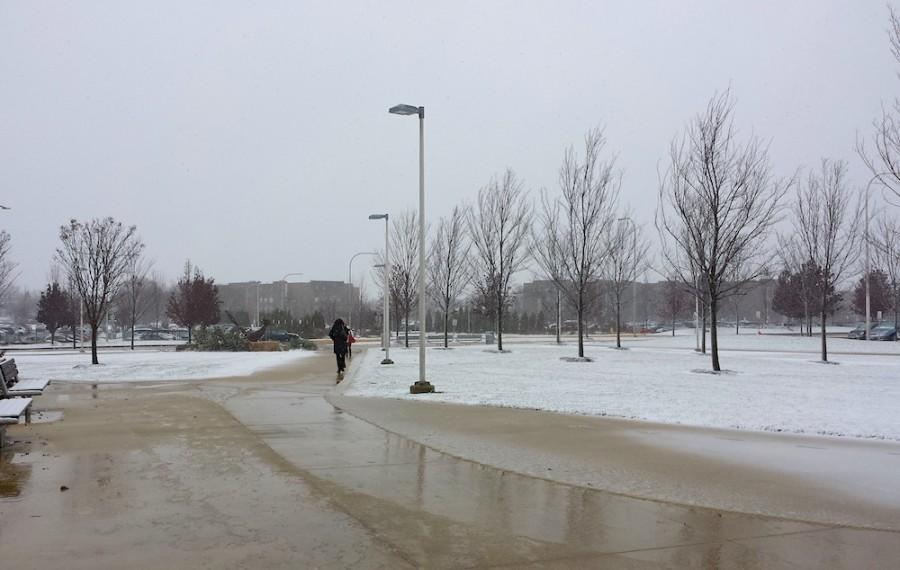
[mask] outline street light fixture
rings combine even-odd
[[[633,336],[637,337],[636,320],[636,304],[637,300],[636,293],[636,282],[637,274],[633,275],[632,308],[632,324]],[[635,222],[629,217],[622,217],[617,219],[618,222],[626,221],[631,223],[633,234],[633,260],[635,264],[637,263],[636,254],[637,231]]]
[[[347,326],[350,327],[352,320],[353,297],[352,290],[352,263],[355,258],[361,255],[377,255],[377,252],[359,252],[352,255],[349,262],[348,275],[348,315]]]
[[[384,278],[383,281],[383,328],[382,339],[385,356],[381,363],[384,365],[395,363],[390,359],[389,352],[390,343],[389,312],[389,297],[390,293],[389,284],[390,266],[389,243],[388,226],[389,216],[386,212],[385,214],[372,214],[368,216],[369,220],[377,220],[384,219],[385,223],[385,256],[384,263],[379,266],[383,269]]]
[[[426,344],[427,340],[425,327],[426,315],[425,274],[425,205],[424,182],[424,124],[425,108],[421,106],[416,106],[401,104],[390,108],[388,113],[406,116],[417,115],[419,119],[419,285],[418,289],[419,321],[419,379],[410,388],[411,393],[426,393],[434,391],[434,387],[425,379]]]

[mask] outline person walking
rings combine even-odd
[[[341,376],[346,367],[345,356],[347,352],[348,342],[348,330],[342,319],[338,318],[330,329],[329,336],[333,342],[333,350],[336,357],[337,367],[337,373]]]
[[[347,328],[347,358],[352,360],[352,346],[356,341],[356,339],[351,328]]]

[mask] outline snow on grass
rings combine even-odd
[[[832,358],[840,365],[826,366],[816,360],[817,339],[787,338],[746,335],[747,339],[725,335],[722,344],[744,347],[721,353],[722,364],[730,374],[708,374],[709,358],[684,348],[655,347],[652,342],[631,341],[631,350],[621,351],[594,344],[585,351],[594,362],[568,362],[561,359],[575,355],[574,345],[510,344],[511,353],[486,352],[484,346],[460,347],[450,351],[428,350],[428,378],[440,393],[423,396],[408,394],[409,385],[418,378],[416,350],[392,350],[395,366],[379,366],[381,353],[371,350],[351,374],[347,395],[430,400],[461,404],[500,406],[626,418],[687,425],[836,435],[900,440],[900,347],[893,343],[846,341],[848,347],[878,345],[895,355],[843,355]],[[801,352],[775,352],[782,349]]]
[[[205,352],[131,351],[100,353],[100,365],[90,365],[90,353],[67,352],[63,353],[8,353],[7,357],[15,357],[22,379],[45,378],[54,381],[91,382],[117,382],[179,380],[191,380],[251,375],[260,370],[277,366],[310,356],[312,352],[297,350],[286,352]]]

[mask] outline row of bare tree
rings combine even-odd
[[[93,364],[98,364],[97,346],[98,332],[108,315],[114,311],[119,322],[131,330],[131,348],[134,348],[136,322],[153,306],[160,307],[162,298],[168,296],[165,314],[174,322],[191,330],[196,325],[208,325],[218,321],[218,298],[214,282],[188,263],[174,290],[168,291],[159,276],[151,276],[153,263],[144,256],[144,246],[135,226],[126,226],[110,217],[82,222],[74,219],[59,229],[60,244],[55,253],[56,268],[51,270],[50,282],[35,305],[38,319],[47,326],[53,340],[59,327],[70,326],[74,330],[82,315],[91,332],[91,358]],[[15,266],[8,258],[9,234],[0,231],[0,298],[10,286]]]
[[[458,206],[446,217],[439,219],[431,240],[426,270],[430,297],[443,317],[444,344],[447,345],[449,316],[458,301],[467,293],[494,316],[497,349],[503,351],[504,317],[512,301],[513,277],[534,261],[545,276],[556,284],[560,292],[575,309],[578,323],[578,356],[584,357],[585,315],[600,299],[597,281],[605,279],[611,283],[617,310],[617,333],[621,321],[619,314],[625,288],[643,268],[649,245],[642,239],[640,226],[622,223],[630,219],[618,210],[621,177],[615,170],[615,157],[604,155],[606,141],[602,129],[595,128],[585,136],[583,157],[572,148],[565,151],[559,174],[559,193],[542,191],[539,206],[535,209],[521,180],[509,169],[480,189],[475,204]],[[390,280],[392,311],[406,323],[417,301],[418,259],[417,218],[414,212],[405,212],[394,219],[392,229],[392,269]]]

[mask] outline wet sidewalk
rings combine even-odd
[[[0,557],[26,568],[196,568],[304,568],[893,568],[900,557],[900,538],[896,533],[835,527],[642,500],[516,474],[446,455],[385,431],[331,406],[322,396],[335,385],[331,360],[324,354],[290,369],[274,370],[254,377],[197,383],[102,387],[95,392],[84,386],[55,386],[43,408],[63,415],[62,421],[15,428],[15,443],[0,464],[0,528]]]
[[[314,383],[245,393],[226,402],[227,409],[279,454],[302,471],[309,485],[320,489],[417,567],[553,567],[656,568],[756,568],[891,567],[900,557],[900,537],[897,533],[835,527],[681,506],[631,498],[520,475],[448,456],[379,429],[327,404]],[[331,376],[325,371],[321,380],[330,384]]]

